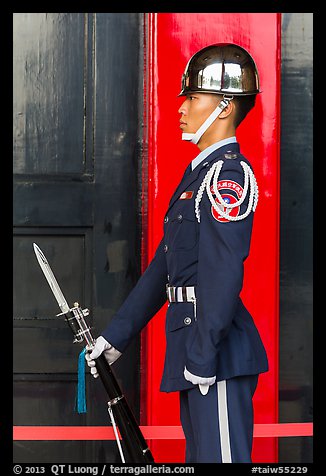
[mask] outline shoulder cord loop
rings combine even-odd
[[[240,162],[244,172],[244,189],[241,198],[233,204],[229,204],[224,201],[217,189],[218,178],[224,162],[221,160],[217,162],[210,168],[200,186],[195,201],[195,214],[199,223],[200,221],[200,211],[199,207],[205,188],[209,199],[213,207],[221,216],[230,221],[238,221],[247,217],[251,211],[255,211],[257,206],[259,193],[257,182],[252,169],[243,161]],[[244,201],[247,195],[249,185],[250,183],[250,191],[249,202],[246,211],[241,215],[235,217],[228,215],[230,214],[221,208],[224,207],[230,210],[241,205]],[[213,177],[213,190],[219,203],[216,202],[211,191],[211,183]]]

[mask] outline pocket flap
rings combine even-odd
[[[174,303],[170,306],[183,306],[183,312],[174,312],[176,313],[170,311],[167,321],[167,329],[169,332],[177,330],[182,328],[191,327],[193,324],[194,319],[193,312],[193,303]]]
[[[185,220],[192,222],[195,222],[196,220],[193,210],[183,210],[171,215],[171,218],[170,218],[172,222],[177,222],[181,223]]]

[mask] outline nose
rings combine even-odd
[[[181,105],[178,111],[179,114],[185,115],[186,113],[186,101],[184,101]]]

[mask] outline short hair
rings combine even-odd
[[[246,96],[234,96],[233,100],[236,104],[236,111],[234,121],[234,125],[236,129],[241,123],[247,115],[251,109],[255,106],[256,96],[257,95],[248,95]]]

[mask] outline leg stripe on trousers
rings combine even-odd
[[[229,427],[228,418],[227,396],[226,389],[226,381],[224,380],[217,383],[218,409],[219,422],[220,438],[221,449],[222,463],[232,463],[230,443]]]

